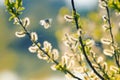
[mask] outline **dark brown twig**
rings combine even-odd
[[[86,60],[91,68],[94,72],[100,79],[104,80],[104,79],[95,69],[92,65],[92,64],[89,59],[86,53],[84,44],[83,43],[82,37],[80,35],[79,40],[80,44],[81,44],[83,55],[85,56]],[[74,19],[77,30],[79,29],[78,20],[79,19],[75,16],[77,15],[74,3],[74,0],[71,0],[72,7],[74,16]]]

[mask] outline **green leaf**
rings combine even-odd
[[[57,64],[59,65],[56,65],[56,69],[60,71],[62,71],[61,66],[61,64]]]
[[[22,5],[22,0],[18,0],[18,6],[21,7]]]
[[[18,7],[18,0],[16,0],[15,4],[15,8],[18,9],[19,5]]]
[[[17,17],[23,13],[21,12],[25,9],[22,5],[22,0],[15,0],[14,2],[10,2],[10,0],[5,0],[5,5],[7,9],[7,10],[11,16],[9,19],[9,21],[10,21],[16,17]]]
[[[20,7],[16,10],[18,11],[22,11],[26,8],[23,7]]]
[[[22,7],[22,0],[16,0],[15,5],[16,9],[19,9],[17,8]]]
[[[118,12],[120,12],[120,0],[109,0],[108,5],[109,7]]]
[[[5,0],[4,4],[7,6],[10,4],[9,0]]]
[[[13,20],[15,16],[11,16],[9,19],[9,21]]]

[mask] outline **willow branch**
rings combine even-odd
[[[52,59],[52,60],[57,66],[59,63],[59,62],[51,58],[47,53],[47,52],[42,49],[38,44],[38,42],[34,41],[31,42],[36,45],[37,45],[38,48],[46,55],[47,55],[48,58]],[[72,76],[74,78],[78,80],[83,80],[81,79],[80,78],[76,76],[68,70],[63,68],[60,64],[60,67],[66,75],[66,72]],[[31,38],[31,36],[28,30],[24,27],[22,22],[21,21],[19,17],[18,18],[17,16],[18,20],[19,23],[26,33],[28,36],[30,40]]]
[[[109,9],[107,5],[105,8],[106,8],[107,16],[108,16],[108,20],[109,30],[112,41],[112,44],[114,48],[114,43],[115,43],[113,35],[112,30],[111,22]],[[114,50],[115,56],[114,54],[115,60],[115,61],[118,67],[120,68],[119,58],[118,60],[117,55],[118,57],[116,50],[117,49]]]
[[[86,53],[84,44],[83,43],[82,37],[80,35],[79,40],[80,44],[81,44],[83,55],[85,56],[86,60],[93,71],[100,79],[104,80],[104,79],[95,69],[92,65],[92,64],[88,57]],[[77,16],[76,11],[74,3],[74,0],[71,0],[72,7],[74,16],[74,19],[77,30],[79,29],[78,21],[78,17],[77,19],[76,14]]]

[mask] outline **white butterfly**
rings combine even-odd
[[[45,29],[49,29],[47,28],[51,27],[52,19],[50,18],[48,19],[40,20],[40,24],[43,26],[44,26]]]

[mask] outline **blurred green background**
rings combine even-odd
[[[50,69],[51,64],[49,64],[45,61],[41,60],[37,58],[36,54],[33,54],[28,51],[28,47],[32,44],[29,40],[28,37],[22,38],[17,38],[14,34],[15,32],[19,30],[19,26],[17,26],[13,25],[13,22],[9,22],[8,19],[10,15],[6,12],[4,5],[1,2],[5,0],[0,0],[0,80],[13,80],[12,77],[14,77],[14,80],[65,80],[64,75],[64,74],[58,71],[55,72]],[[60,44],[62,35],[66,29],[65,27],[69,28],[70,25],[66,23],[65,22],[63,19],[64,14],[70,14],[71,11],[70,0],[23,0],[23,4],[25,8],[24,12],[23,10],[23,15],[20,16],[21,18],[28,17],[30,18],[30,23],[31,21],[29,28],[30,31],[34,31],[38,33],[39,38],[39,42],[41,42],[41,43],[45,40],[51,42],[54,48],[59,48],[57,49],[61,50],[60,46],[57,44]],[[97,0],[89,0],[91,1],[84,0],[80,3],[82,4],[78,4],[77,0],[76,1],[77,9],[78,11],[81,15],[83,21],[82,24],[87,27],[88,24],[94,28],[89,27],[87,30],[89,31],[91,37],[92,36],[96,35],[98,36],[93,38],[97,41],[102,37],[101,29],[99,29],[101,25],[100,24],[102,23],[100,14],[98,14],[99,10],[98,12]],[[50,29],[45,30],[39,23],[40,19],[51,18],[53,19],[52,26]],[[2,79],[4,77],[8,77],[10,78]],[[97,29],[94,31],[92,30]],[[98,25],[97,26],[97,27],[94,26]],[[92,21],[94,22],[89,22]]]

